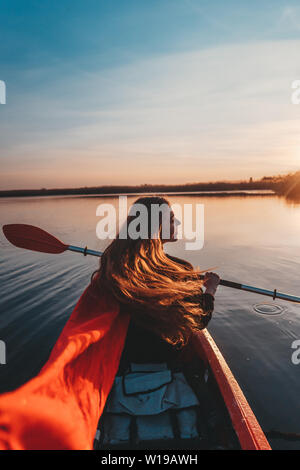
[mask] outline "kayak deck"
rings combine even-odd
[[[194,342],[195,351],[202,357],[206,357],[206,362],[213,374],[226,407],[233,427],[238,438],[241,449],[246,450],[271,450],[269,443],[254,414],[248,402],[224,358],[213,339],[206,329],[201,332],[199,332]]]
[[[184,374],[188,383],[195,393],[199,401],[198,420],[199,437],[192,439],[183,439],[176,437],[170,440],[155,440],[138,442],[134,440],[129,443],[108,446],[101,443],[101,438],[105,424],[105,412],[99,422],[97,436],[94,446],[95,449],[125,450],[152,449],[194,449],[218,449],[269,450],[270,446],[259,424],[244,395],[220,351],[207,330],[203,330],[194,337],[192,345],[192,354],[183,369]]]

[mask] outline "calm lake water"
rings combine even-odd
[[[194,195],[169,195],[170,203],[203,203],[205,210],[205,240],[203,249],[196,251],[185,251],[184,239],[166,246],[166,252],[186,259],[203,269],[212,267],[222,278],[252,285],[300,295],[299,277],[300,255],[300,206],[287,204],[284,199],[273,195],[257,196],[205,197]],[[49,255],[18,249],[8,243],[1,231],[0,240],[1,253],[0,264],[0,339],[6,342],[6,365],[0,365],[0,393],[12,390],[37,374],[47,359],[54,344],[71,313],[76,302],[89,281],[92,273],[98,266],[98,259],[91,257],[86,257],[68,252],[61,255]],[[270,298],[223,287],[219,287],[216,298],[214,315],[208,329],[214,338],[240,384],[264,431],[274,430],[287,433],[300,433],[300,366],[292,363],[292,342],[300,338],[300,305],[275,300],[275,304],[284,307],[284,312],[277,316],[263,316],[254,311],[253,306],[258,303],[274,302]],[[24,223],[35,225],[45,229],[68,244],[84,246],[102,251],[109,242],[96,239],[96,225],[100,218],[96,216],[96,208],[101,202],[118,204],[117,197],[57,197],[45,197],[0,199],[1,224]],[[300,449],[300,440],[269,439],[273,448],[282,449]],[[129,197],[128,204],[132,203],[136,198]]]

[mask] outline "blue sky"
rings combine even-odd
[[[113,184],[171,183],[255,177],[298,170],[300,162],[300,106],[291,105],[291,82],[300,78],[300,5],[294,1],[256,1],[144,0],[6,1],[0,0],[0,79],[7,83],[7,103],[0,106],[0,151],[1,165],[0,188],[68,187]]]

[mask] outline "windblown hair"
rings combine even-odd
[[[161,224],[162,220],[160,217],[158,238],[139,238],[135,240],[129,237],[122,239],[118,235],[106,249],[102,255],[101,264],[95,278],[100,288],[104,287],[108,289],[121,304],[126,304],[126,309],[132,316],[135,322],[144,328],[154,332],[172,345],[180,347],[186,344],[192,332],[204,328],[203,323],[205,314],[201,306],[200,298],[202,297],[202,281],[198,278],[201,271],[195,270],[190,263],[164,254],[161,236]],[[148,211],[148,222],[151,222],[151,204],[169,204],[165,198],[159,197],[144,197],[138,199],[135,204],[144,204]],[[126,230],[136,216],[129,215],[126,222]]]

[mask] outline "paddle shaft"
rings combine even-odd
[[[103,253],[98,251],[88,249],[87,247],[83,248],[75,246],[69,245],[67,248],[68,251],[70,251],[83,254],[84,256],[89,255],[99,257],[101,257]]]
[[[274,301],[276,298],[297,303],[300,303],[300,297],[295,296],[279,292],[276,289],[272,290],[264,289],[235,282],[221,279],[220,281],[220,285],[231,288],[250,292],[262,295],[272,297]],[[83,248],[75,246],[69,245],[67,248],[67,250],[74,252],[80,253],[84,255],[90,255],[98,257],[101,257],[103,253],[98,251],[91,250],[87,248]],[[200,275],[200,278],[203,279],[205,275]]]
[[[98,251],[88,249],[87,247],[83,248],[71,245],[67,245],[63,243],[58,239],[44,230],[34,226],[26,224],[9,224],[3,226],[3,232],[7,239],[14,245],[18,247],[40,252],[56,254],[61,254],[67,250],[85,255],[101,257],[103,253]],[[219,284],[221,285],[235,289],[246,291],[272,297],[273,299],[277,298],[284,300],[300,303],[300,297],[294,296],[287,294],[281,293],[276,290],[271,290],[263,289],[243,284],[221,279]],[[204,279],[204,276],[200,274],[200,279]]]
[[[276,298],[283,300],[292,301],[290,302],[300,303],[300,297],[294,296],[292,295],[279,292],[276,289],[272,290],[264,289],[256,287],[238,283],[221,279],[220,281],[220,285],[233,288],[236,289],[250,292],[271,297],[272,297],[274,301]]]

